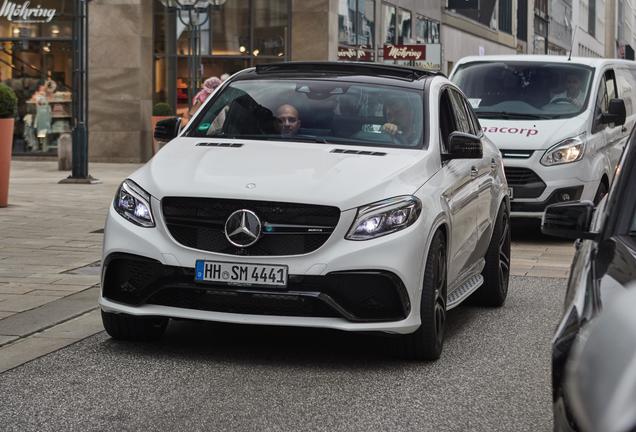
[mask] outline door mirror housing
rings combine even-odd
[[[542,220],[541,229],[544,234],[569,239],[588,239],[597,240],[597,234],[590,232],[592,218],[595,208],[594,204],[590,201],[575,201],[550,205],[546,208]]]
[[[624,125],[626,120],[626,109],[625,104],[623,99],[616,98],[609,101],[609,107],[608,112],[601,115],[601,124],[613,124],[616,126]]]
[[[455,159],[481,159],[483,156],[483,146],[480,138],[474,135],[460,132],[452,132],[449,137],[449,152],[442,154],[442,161],[445,161]]]
[[[157,123],[154,130],[154,138],[158,141],[164,143],[168,142],[177,137],[180,132],[181,128],[181,117],[170,117],[172,118],[165,119],[158,122]]]

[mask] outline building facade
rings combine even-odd
[[[528,49],[528,0],[448,0],[447,8],[443,9],[442,26],[442,38],[444,42],[444,73],[450,73],[455,63],[464,56],[504,54],[526,53]]]
[[[88,115],[90,161],[139,162],[148,160],[153,155],[151,118],[154,104],[165,102],[179,114],[188,113],[193,93],[201,84],[201,80],[192,80],[192,63],[201,78],[231,74],[250,66],[281,61],[353,61],[408,65],[448,73],[460,58],[470,55],[565,52],[574,40],[573,55],[603,56],[607,2],[615,1],[617,24],[612,40],[618,54],[629,56],[636,27],[636,0],[369,0],[228,0],[199,17],[185,16],[175,9],[173,0],[91,0],[89,4]],[[69,145],[72,127],[73,81],[72,29],[76,16],[71,0],[0,0],[0,80],[13,87],[20,98],[13,149],[15,155],[56,155],[61,144]]]

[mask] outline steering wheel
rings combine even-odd
[[[568,103],[574,105],[578,105],[576,101],[573,99],[566,97],[560,97],[550,101],[551,104]]]

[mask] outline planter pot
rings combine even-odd
[[[10,174],[10,167],[13,141],[14,121],[13,117],[8,119],[0,119],[0,207],[7,207],[8,203],[9,182]]]
[[[157,122],[158,122],[165,119],[171,118],[174,116],[152,116],[152,120],[151,125],[152,123],[153,143],[153,155],[157,153],[160,149],[159,144],[154,138],[154,130],[156,126]]]

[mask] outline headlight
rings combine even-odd
[[[122,216],[134,224],[144,227],[154,227],[155,225],[151,210],[150,199],[150,195],[134,182],[130,180],[125,180],[118,189],[113,203],[116,211]]]
[[[550,166],[575,162],[581,160],[583,157],[585,149],[584,134],[575,137],[569,138],[563,141],[546,151],[540,162],[546,166]]]
[[[417,219],[421,212],[421,201],[417,198],[413,196],[402,196],[385,200],[365,206],[359,208],[354,222],[345,238],[349,240],[366,240],[378,237],[401,230],[413,224]]]

